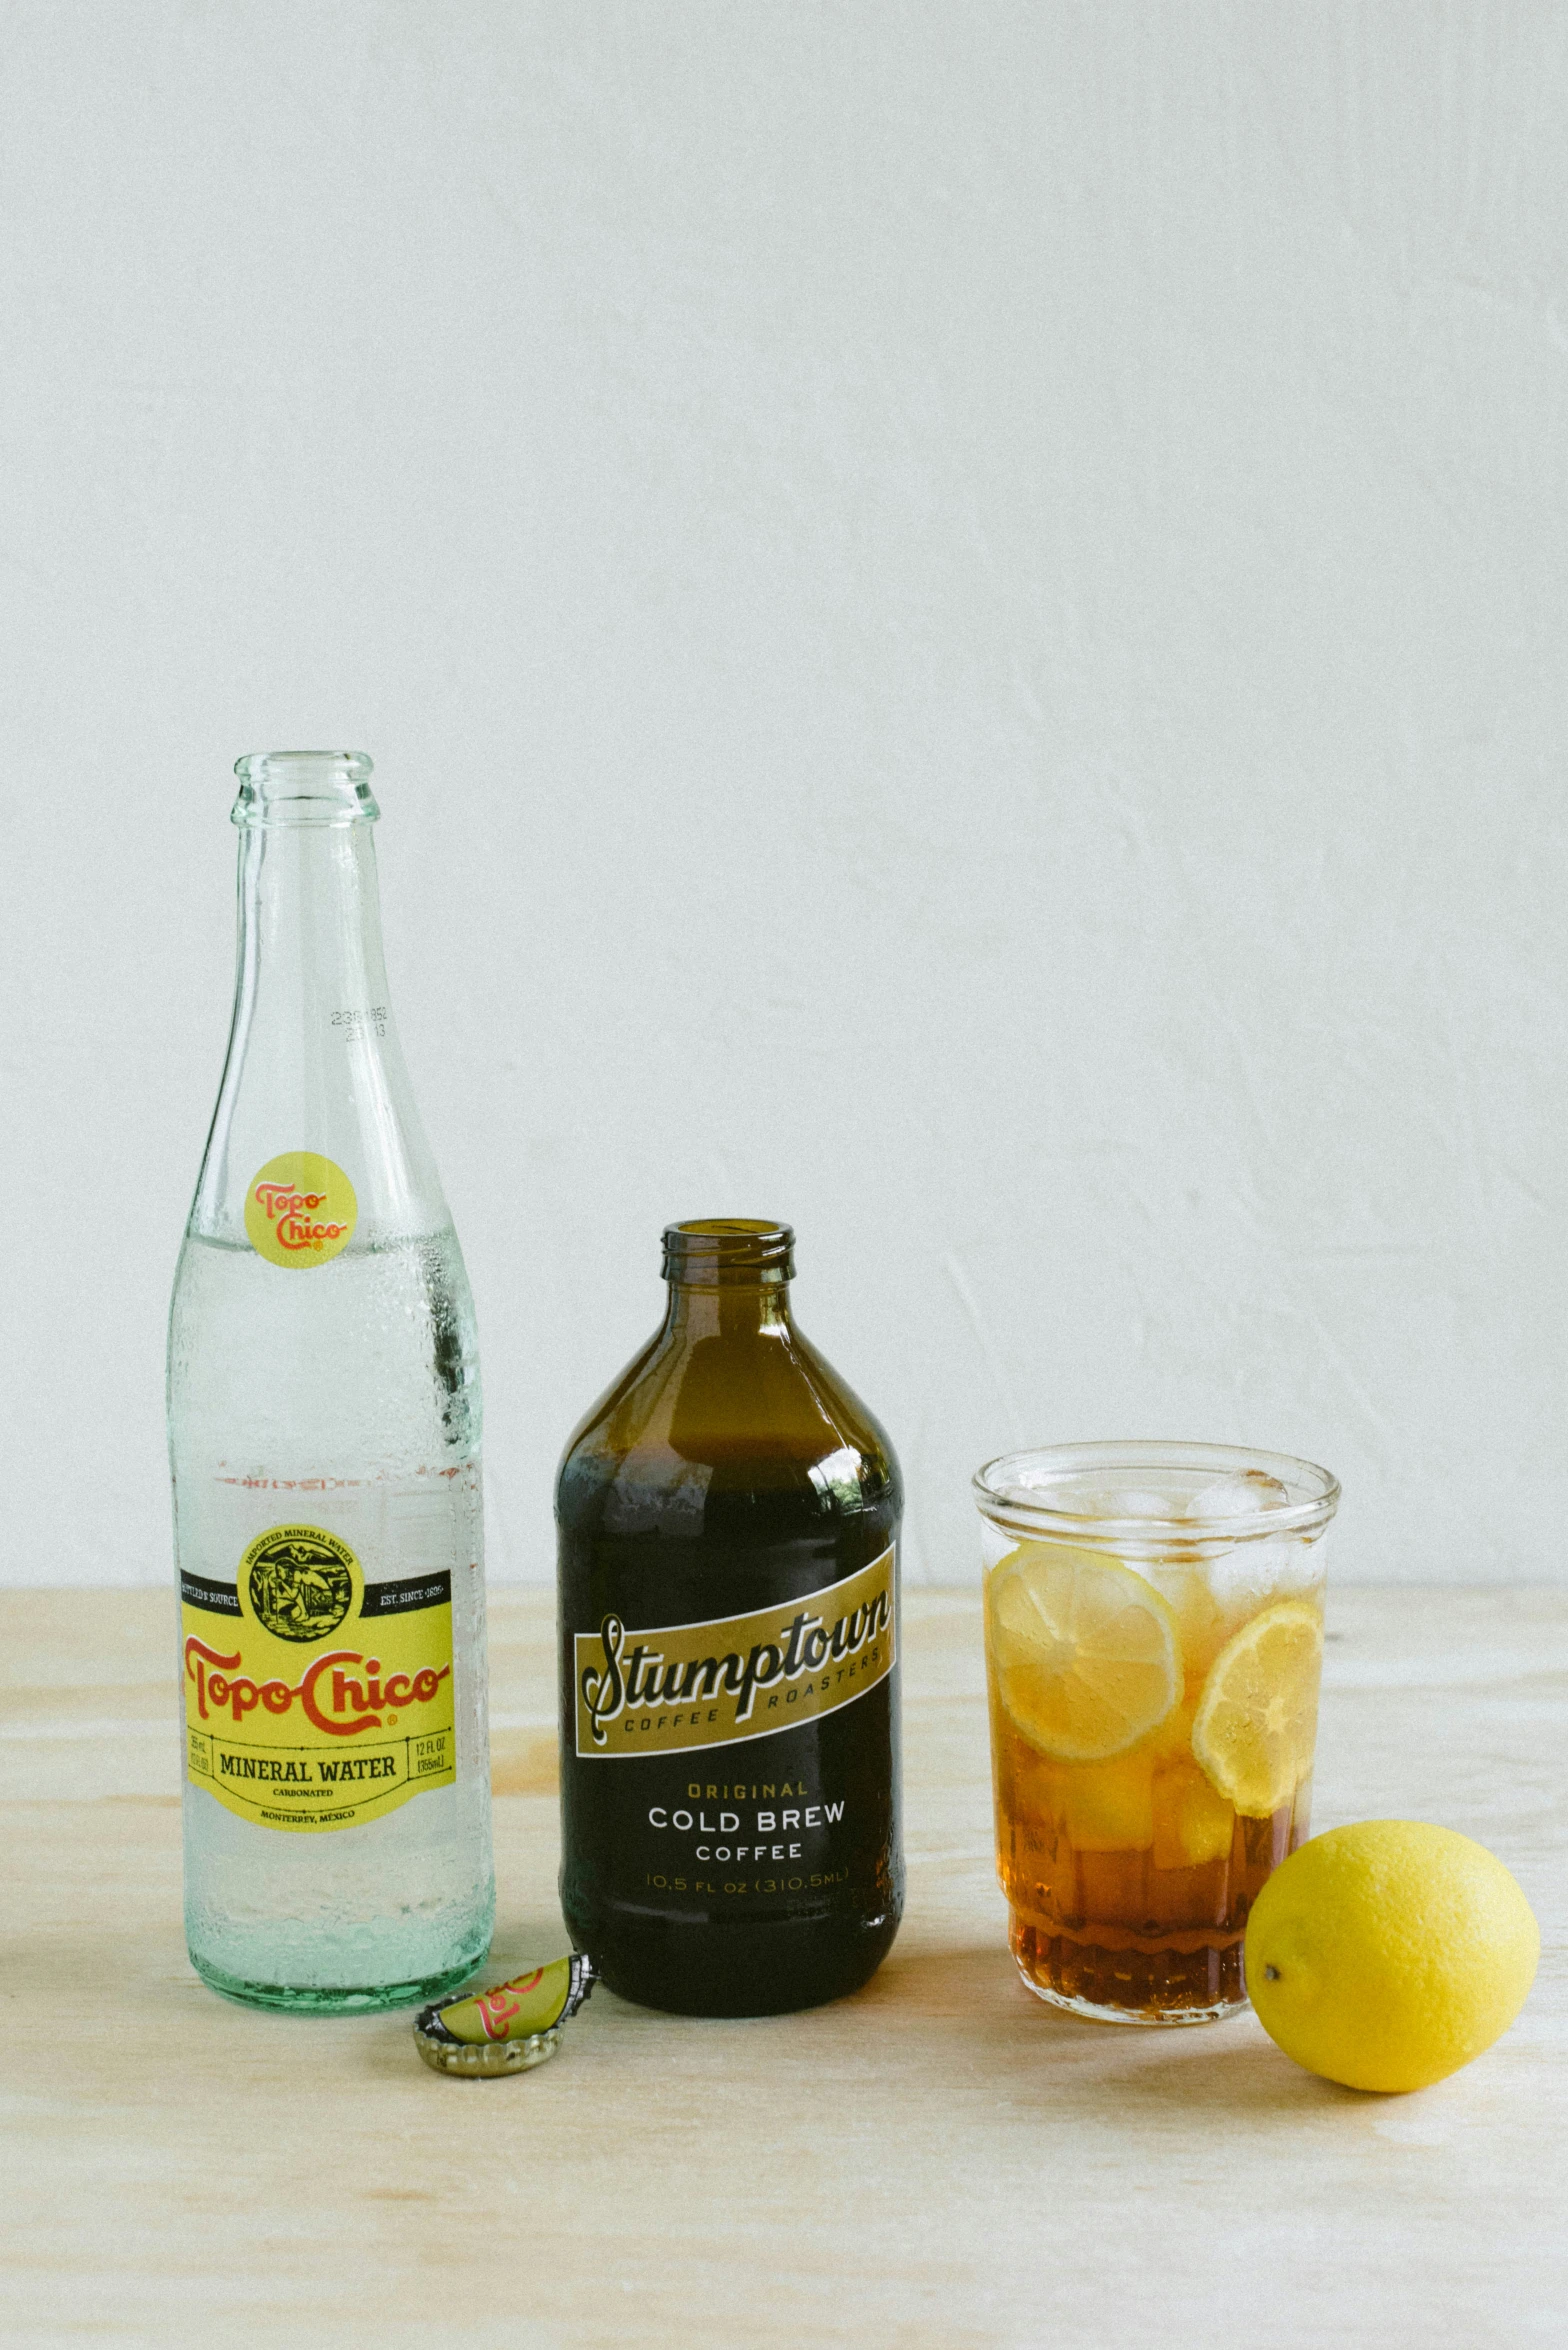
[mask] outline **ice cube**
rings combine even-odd
[[[1203,1674],[1229,1635],[1203,1565],[1161,1561],[1127,1560],[1130,1565],[1162,1594],[1175,1617],[1184,1668],[1188,1674]]]
[[[1101,1514],[1114,1518],[1133,1519],[1169,1520],[1181,1512],[1184,1504],[1176,1496],[1163,1496],[1152,1491],[1135,1490],[1115,1490],[1107,1495]]]
[[[1200,1518],[1231,1518],[1257,1514],[1289,1503],[1287,1488],[1269,1473],[1255,1468],[1227,1474],[1204,1487],[1186,1503],[1184,1515]]]
[[[1230,1637],[1257,1612],[1274,1601],[1312,1592],[1321,1581],[1322,1571],[1315,1545],[1300,1539],[1284,1538],[1245,1543],[1207,1562],[1208,1581],[1225,1639]]]

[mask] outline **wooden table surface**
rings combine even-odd
[[[1370,2098],[1317,2082],[1275,2051],[1252,2019],[1163,2034],[1094,2026],[1041,2008],[1014,1978],[992,1868],[977,1598],[967,1591],[912,1596],[906,1638],[909,1907],[894,1954],[862,1995],[796,2018],[726,2023],[662,2018],[597,1992],[553,2065],[511,2081],[454,2083],[418,2065],[404,2017],[301,2021],[225,2005],[189,1972],[181,1941],[172,1606],[163,1592],[0,1593],[4,2122],[0,2145],[0,2343],[136,2350],[222,2342],[260,2350],[623,2350],[623,2345],[867,2345],[869,2350],[1113,2350],[1135,2346],[1563,2345],[1568,2339],[1568,2016],[1563,1951],[1568,1909],[1568,1591],[1344,1590],[1332,1598],[1316,1824],[1374,1815],[1434,1818],[1477,1836],[1509,1862],[1538,1911],[1546,1946],[1537,1986],[1514,2032],[1464,2073],[1416,2097]],[[490,1971],[499,1976],[559,1950],[550,1606],[545,1596],[503,1590],[492,1614],[500,1922]]]

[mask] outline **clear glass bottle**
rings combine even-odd
[[[476,1339],[466,1272],[396,1039],[382,959],[369,758],[340,751],[257,755],[238,762],[239,934],[236,996],[226,1065],[175,1281],[169,1330],[168,1405],[186,1726],[184,1809],[186,1925],[192,1963],[216,1990],[264,2006],[340,2011],[426,2000],[459,1983],[487,1953],[493,1920]]]

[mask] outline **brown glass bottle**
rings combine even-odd
[[[557,1483],[562,1711],[562,1906],[569,1929],[616,1993],[647,2005],[683,2013],[733,2016],[781,2012],[829,2001],[864,1984],[890,1947],[901,1913],[896,1549],[902,1500],[899,1472],[884,1431],[791,1322],[792,1232],[767,1222],[712,1220],[673,1225],[663,1235],[669,1302],[663,1326],[573,1434]]]

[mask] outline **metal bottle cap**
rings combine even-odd
[[[559,2049],[562,2029],[589,1997],[596,1977],[592,1961],[585,1953],[574,1952],[489,1990],[450,2003],[427,2006],[415,2018],[412,2031],[422,2060],[433,2069],[467,2078],[490,2078],[523,2071],[549,2060]]]

